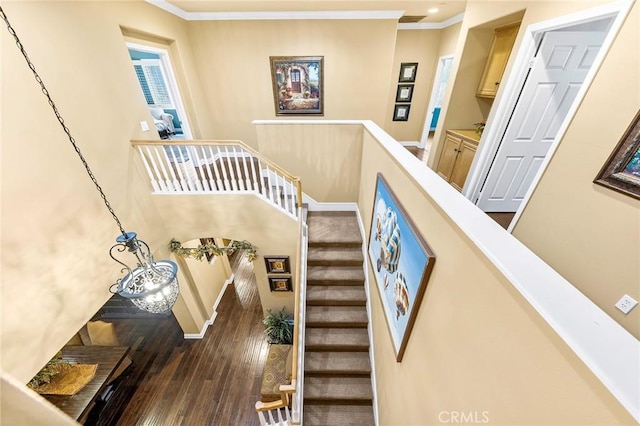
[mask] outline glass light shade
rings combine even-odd
[[[179,294],[179,288],[178,281],[176,277],[177,271],[177,265],[171,261],[163,260],[146,264],[134,269],[123,278],[118,285],[117,293],[123,297],[130,299],[134,305],[143,310],[153,313],[163,313],[171,310]]]

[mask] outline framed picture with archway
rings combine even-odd
[[[323,56],[270,56],[270,63],[275,110],[276,116],[289,115],[323,115]]]

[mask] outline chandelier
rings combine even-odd
[[[142,240],[138,239],[136,232],[126,232],[81,152],[44,84],[37,72],[15,31],[9,22],[4,11],[0,5],[0,14],[16,44],[33,74],[61,126],[86,170],[87,174],[94,184],[107,209],[118,226],[120,233],[116,239],[116,244],[112,246],[109,253],[112,259],[123,266],[121,273],[127,273],[110,286],[109,291],[128,299],[140,309],[153,313],[161,313],[169,311],[173,306],[178,296],[179,288],[177,277],[177,266],[174,262],[167,260],[155,261],[147,244]],[[117,259],[115,255],[127,251],[135,258],[136,268],[131,268],[125,263]]]

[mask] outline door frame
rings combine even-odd
[[[430,130],[430,126],[433,116],[433,111],[436,98],[437,94],[437,84],[439,81],[444,68],[444,63],[447,59],[451,59],[453,62],[454,56],[452,53],[447,55],[443,55],[438,58],[438,64],[435,76],[433,81],[431,93],[429,103],[427,108],[425,120],[422,134],[419,145],[419,148],[425,148],[428,138]]]
[[[514,64],[501,89],[503,93],[498,93],[499,98],[488,118],[477,153],[470,169],[469,175],[462,192],[464,196],[476,204],[479,198],[480,191],[489,173],[507,127],[529,73],[529,65],[536,52],[544,33],[550,31],[606,18],[612,18],[612,23],[594,62],[559,128],[557,135],[512,220],[507,231],[512,232],[517,222],[521,216],[563,137],[568,127],[584,97],[631,8],[634,0],[620,0],[615,2],[530,25],[526,28],[523,40],[515,58]]]
[[[182,132],[183,130],[184,139],[189,140],[193,139],[193,135],[182,99],[182,97],[171,61],[169,50],[138,43],[126,41],[126,45],[127,49],[131,49],[151,53],[159,55],[163,70],[166,74],[166,79],[165,83],[175,104],[175,108],[180,117]]]

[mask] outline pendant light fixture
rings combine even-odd
[[[177,266],[174,262],[167,260],[155,261],[147,244],[142,240],[138,239],[136,232],[126,232],[111,206],[70,132],[44,84],[37,72],[15,31],[9,22],[4,11],[0,5],[0,14],[16,44],[33,74],[62,128],[99,193],[107,209],[118,226],[120,233],[116,239],[116,244],[112,246],[109,253],[112,258],[124,267],[121,272],[126,272],[125,276],[117,280],[108,290],[130,300],[140,309],[153,313],[161,313],[169,311],[173,306],[178,296],[179,288],[177,277]],[[116,258],[115,254],[127,251],[135,258],[136,266],[132,268]]]

